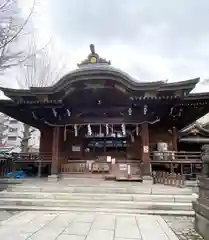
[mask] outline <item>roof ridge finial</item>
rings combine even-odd
[[[100,56],[96,53],[95,49],[95,45],[94,44],[90,44],[90,52],[91,52],[86,59],[81,62],[82,63],[78,64],[77,63],[78,67],[86,66],[88,64],[106,64],[110,65],[111,63],[112,62],[105,60],[107,59],[100,58]]]

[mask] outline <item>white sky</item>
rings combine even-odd
[[[42,46],[51,38],[53,42],[53,61],[58,62],[61,55],[70,70],[76,68],[76,64],[85,58],[89,53],[89,43],[95,43],[97,53],[102,57],[112,61],[112,65],[122,69],[134,77],[139,81],[152,81],[163,80],[176,81],[199,77],[203,80],[209,78],[209,40],[209,30],[208,26],[209,20],[209,0],[203,0],[199,1],[193,0],[177,0],[173,1],[161,0],[131,0],[127,1],[117,0],[59,0],[37,0],[36,9],[33,17],[33,21],[39,41],[39,45]],[[19,0],[23,13],[26,16],[33,0]],[[199,84],[195,91],[209,91],[209,84]]]

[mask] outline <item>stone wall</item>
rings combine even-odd
[[[202,175],[199,179],[199,197],[196,202],[193,203],[193,207],[195,211],[195,227],[196,231],[202,235],[205,240],[209,240],[209,146],[205,145],[207,146],[203,146],[203,153],[202,157],[203,163],[203,171]]]

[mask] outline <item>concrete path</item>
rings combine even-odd
[[[72,213],[42,212],[22,212],[5,221],[1,222],[0,231],[0,239],[5,240],[48,240],[121,240],[179,240],[168,226],[161,216],[136,215],[123,215],[107,214],[71,212]]]

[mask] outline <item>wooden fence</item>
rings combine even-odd
[[[185,182],[184,176],[180,174],[172,173],[157,171],[155,172],[153,172],[153,182],[154,184],[159,183],[166,185],[179,186],[185,185],[184,184],[184,180]]]

